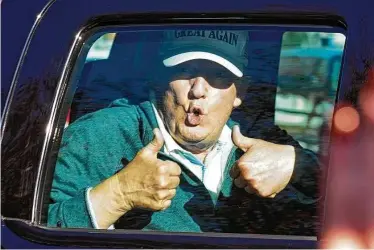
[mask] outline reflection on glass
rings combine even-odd
[[[320,136],[321,131],[329,119],[333,108],[338,84],[345,36],[341,34],[335,34],[312,32],[286,32],[283,36],[282,48],[279,65],[278,84],[278,91],[276,99],[276,107],[275,120],[278,125],[285,129],[295,137],[305,147],[322,154],[324,153],[320,151],[320,144],[324,142]]]
[[[91,47],[86,58],[86,62],[92,61],[95,60],[106,59],[109,57],[111,46],[112,48],[114,38],[115,38],[116,33],[108,33],[98,38]]]

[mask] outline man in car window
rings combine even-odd
[[[48,219],[48,226],[75,228],[80,227],[105,229],[116,228],[187,232],[241,232],[254,233],[269,232],[276,233],[278,228],[282,228],[284,221],[293,222],[302,205],[295,205],[289,212],[286,204],[303,204],[312,201],[317,194],[318,163],[313,154],[303,148],[283,131],[273,125],[256,127],[252,137],[242,135],[238,124],[229,118],[233,110],[241,105],[249,84],[244,74],[247,63],[248,32],[233,30],[177,30],[165,32],[159,55],[160,66],[155,67],[154,83],[150,100],[139,105],[128,105],[124,99],[117,100],[108,108],[86,115],[75,122],[65,131],[58,157],[52,188]],[[296,199],[297,203],[289,202]]]

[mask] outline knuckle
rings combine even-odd
[[[165,162],[164,160],[165,165],[169,166],[173,166],[175,163],[176,165],[176,163],[170,160],[166,160]]]
[[[162,200],[164,197],[165,196],[163,192],[161,191],[157,191],[155,195],[156,200]]]
[[[157,174],[161,175],[165,173],[166,171],[166,166],[162,165],[158,165],[156,168]]]
[[[179,165],[177,163],[176,166],[176,171],[178,175],[181,175],[182,171]]]
[[[252,177],[247,173],[243,173],[242,176],[243,179],[248,182],[252,183]]]
[[[259,186],[258,181],[251,179],[249,181],[251,185],[251,187],[257,191],[259,191]]]
[[[151,199],[154,201],[158,201],[160,199],[157,197],[157,193],[158,192],[154,193],[151,195]]]
[[[234,182],[237,186],[240,182],[240,179],[239,178],[235,178],[237,179],[234,179]]]
[[[169,160],[168,164],[171,169],[176,170],[174,171],[179,173],[179,174],[181,173],[181,169],[179,165],[177,163],[170,161]]]
[[[152,208],[155,210],[162,210],[163,208],[163,202],[161,201],[156,201],[158,202],[154,202],[152,205]]]
[[[236,163],[237,168],[240,170],[241,170],[246,167],[246,165],[244,161],[239,159]]]
[[[161,175],[158,179],[157,183],[159,188],[163,189],[164,188],[167,186],[167,182],[165,178],[162,176]]]
[[[170,192],[171,199],[172,198],[176,195],[176,189],[171,189]]]
[[[172,186],[176,186],[175,187],[179,186],[180,182],[180,178],[176,178],[175,184]]]
[[[250,187],[246,186],[245,189],[246,192],[249,193],[253,193],[252,189]]]
[[[245,186],[245,182],[244,184],[243,181],[239,178],[238,178],[234,180],[235,185],[240,188],[243,188]]]
[[[269,196],[270,194],[268,191],[264,190],[259,190],[257,191],[260,196],[265,197]]]
[[[244,162],[239,162],[237,166],[238,170],[242,173],[248,173],[250,169],[250,165],[248,163]]]
[[[171,202],[171,200],[165,200],[167,201],[163,201],[161,204],[162,206],[161,210],[166,210],[169,206],[170,208]]]

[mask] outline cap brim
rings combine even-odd
[[[212,61],[217,63],[221,65],[238,77],[242,77],[243,76],[243,72],[236,66],[232,63],[226,59],[222,57],[212,53],[199,51],[196,51],[192,52],[187,52],[175,55],[164,60],[163,59],[163,64],[167,67],[172,67],[191,60],[200,59],[204,59]]]

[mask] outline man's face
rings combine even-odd
[[[204,151],[214,145],[217,141],[233,109],[241,104],[241,100],[237,96],[237,89],[234,82],[238,82],[236,77],[229,71],[225,68],[213,62],[206,60],[192,60],[170,68],[166,68],[165,70],[169,84],[167,89],[163,92],[162,106],[161,110],[164,121],[167,128],[172,137],[184,148],[192,152],[197,153]]]

